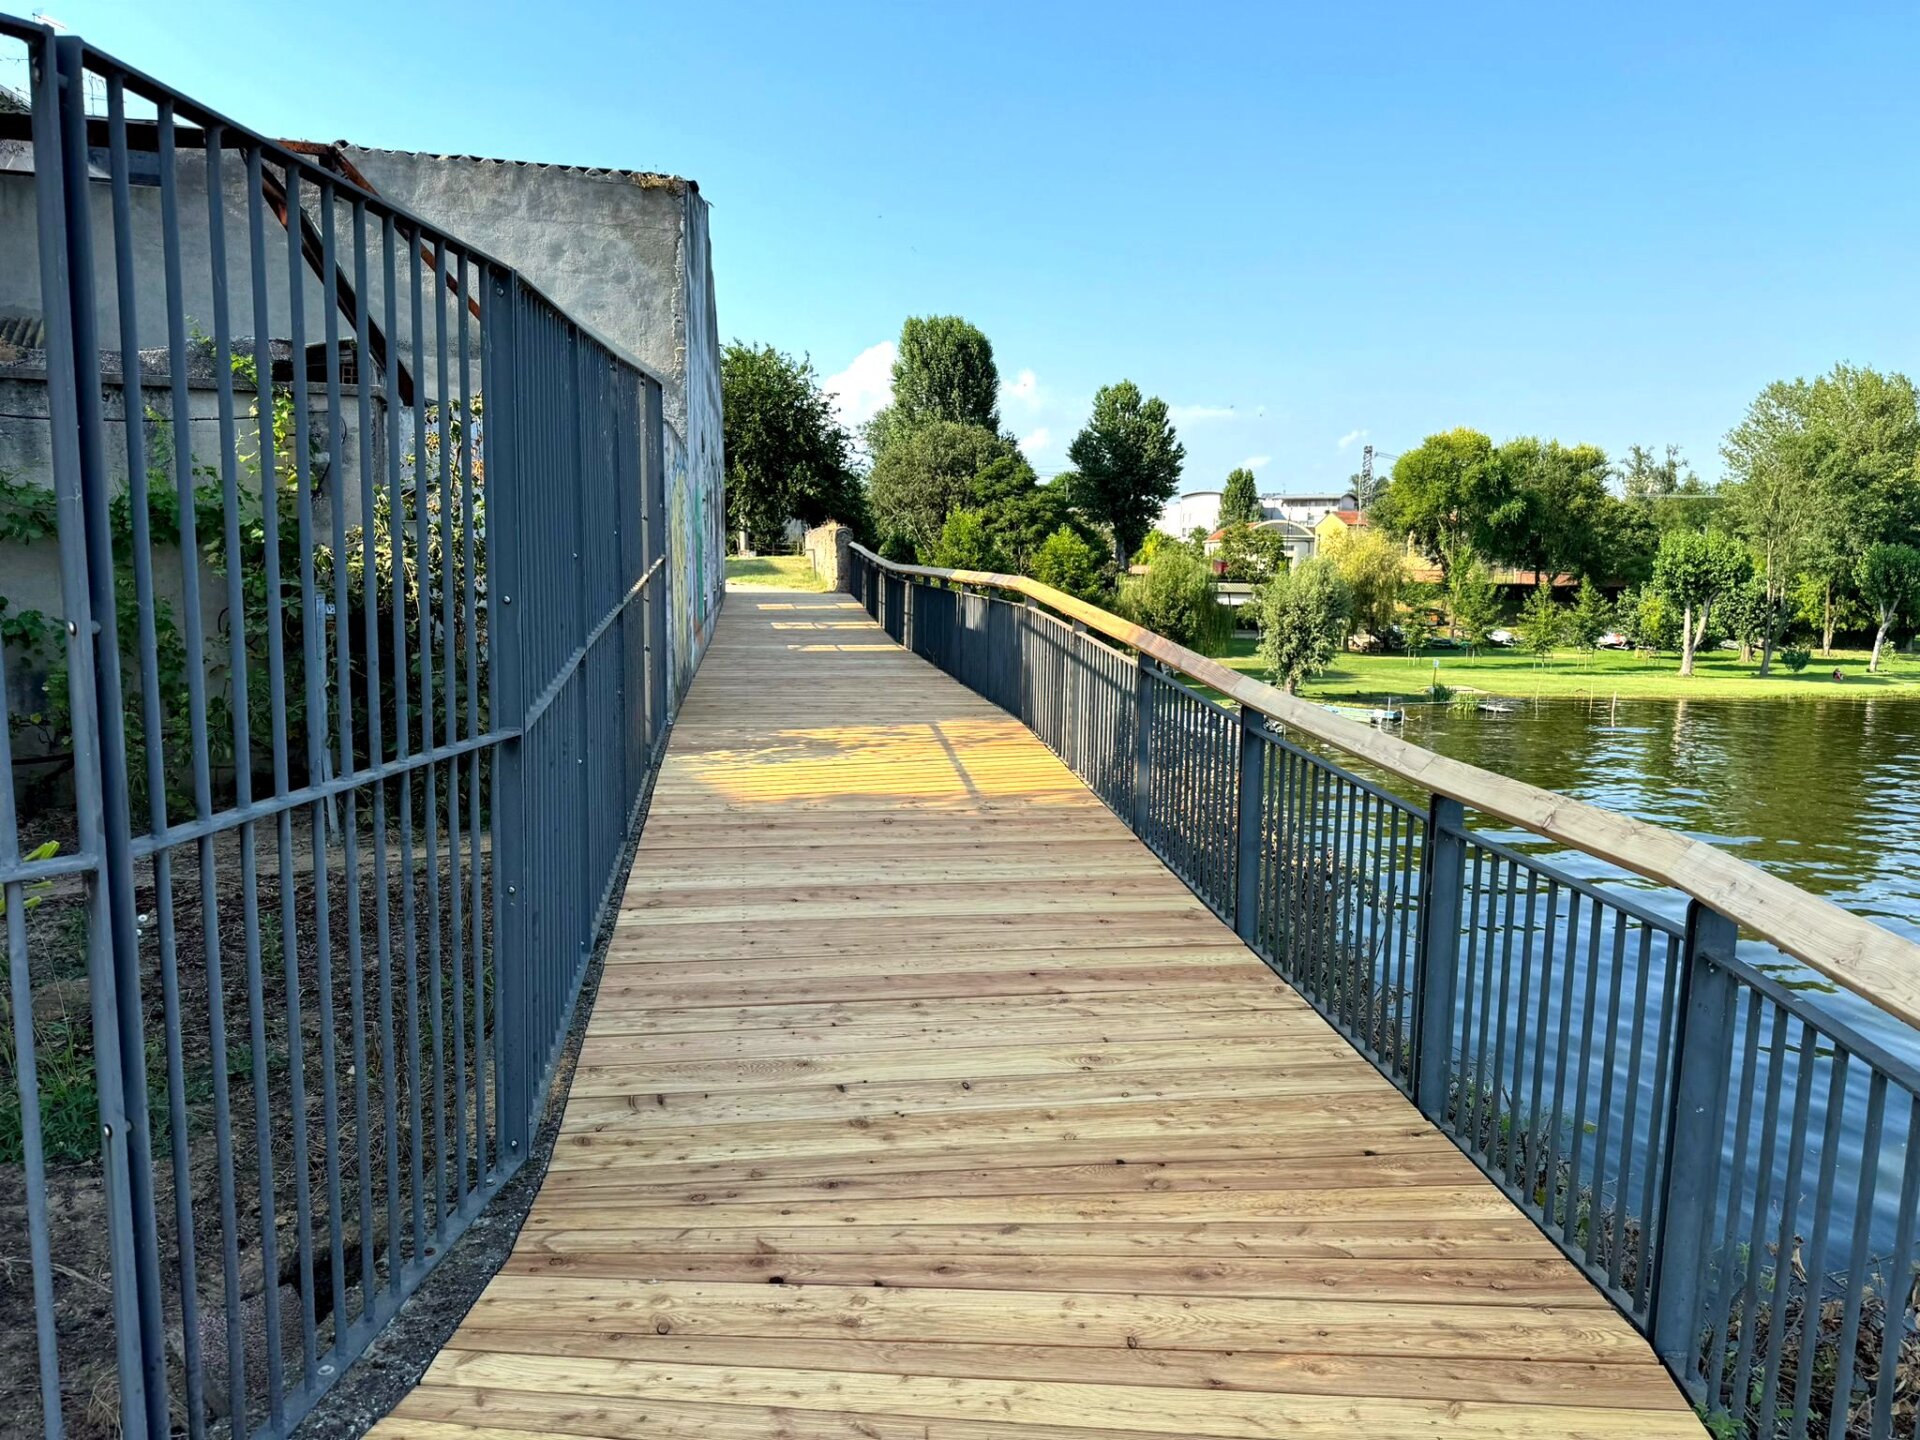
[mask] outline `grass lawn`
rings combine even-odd
[[[1410,662],[1404,654],[1342,656],[1334,667],[1302,687],[1308,698],[1352,702],[1425,694],[1435,678],[1454,689],[1514,697],[1587,696],[1653,699],[1702,698],[1920,698],[1920,657],[1883,654],[1880,672],[1869,675],[1866,651],[1836,650],[1831,658],[1817,655],[1799,676],[1790,675],[1776,662],[1772,676],[1757,677],[1758,662],[1741,664],[1733,651],[1702,652],[1696,659],[1696,675],[1681,678],[1677,655],[1643,658],[1631,652],[1597,651],[1590,659],[1571,650],[1541,664],[1531,654],[1501,649],[1476,656],[1450,649],[1425,651]],[[1235,639],[1222,661],[1231,667],[1264,679],[1252,639]],[[1831,679],[1836,668],[1844,679]]]
[[[729,586],[824,592],[827,585],[815,574],[806,556],[781,556],[741,557],[729,556],[726,560],[726,576]]]

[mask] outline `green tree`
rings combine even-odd
[[[982,510],[964,508],[955,510],[948,515],[932,547],[930,558],[932,564],[939,568],[1000,572],[1005,572],[1005,563],[995,544]]]
[[[1407,562],[1405,549],[1371,526],[1340,531],[1323,546],[1321,553],[1333,562],[1349,589],[1351,633],[1363,634],[1376,642],[1384,642],[1398,620],[1407,588]]]
[[[858,485],[849,462],[850,438],[839,424],[808,360],[783,354],[771,346],[733,342],[724,348],[721,359],[724,458],[729,529],[755,550],[778,546],[789,518],[811,526],[834,518],[859,528],[865,513]]]
[[[1063,525],[1046,538],[1034,553],[1029,572],[1034,579],[1082,599],[1097,601],[1105,599],[1107,588],[1103,572],[1104,564],[1101,551],[1070,526]]]
[[[1449,619],[1456,637],[1464,641],[1470,651],[1477,651],[1486,645],[1491,630],[1497,625],[1499,617],[1498,592],[1486,562],[1469,547],[1459,546],[1452,551],[1447,565],[1444,587]]]
[[[1623,593],[1615,608],[1619,626],[1635,650],[1656,653],[1679,648],[1681,641],[1680,615],[1669,598],[1655,586],[1649,584],[1639,589]]]
[[[1862,595],[1874,615],[1877,625],[1869,666],[1869,671],[1876,671],[1884,643],[1892,627],[1904,618],[1911,619],[1920,607],[1920,551],[1909,545],[1882,542],[1869,547],[1862,555],[1858,565],[1857,582]]]
[[[897,537],[921,554],[929,554],[951,512],[973,504],[976,478],[995,460],[1018,458],[1011,440],[983,427],[938,419],[905,432],[875,460],[868,482],[868,504],[876,530],[884,537]]]
[[[1289,558],[1284,538],[1278,530],[1242,523],[1228,525],[1221,533],[1218,548],[1213,557],[1225,581],[1260,584],[1288,564]]]
[[[1726,486],[1728,518],[1754,554],[1769,612],[1781,608],[1808,559],[1817,552],[1824,506],[1832,500],[1820,484],[1817,441],[1810,431],[1813,387],[1803,380],[1773,382],[1753,401],[1744,419],[1729,432],[1721,448],[1731,482]],[[1770,674],[1774,625],[1770,618],[1759,673]]]
[[[1252,471],[1243,467],[1236,468],[1229,473],[1222,492],[1217,521],[1219,527],[1224,528],[1239,524],[1256,524],[1265,518],[1256,479]]]
[[[1138,548],[1163,506],[1176,493],[1185,454],[1169,419],[1166,403],[1158,397],[1146,398],[1133,382],[1125,380],[1097,391],[1090,420],[1070,444],[1068,453],[1080,476],[1074,491],[1083,510],[1111,529],[1116,559],[1122,564]]]
[[[1920,538],[1920,407],[1912,382],[1904,375],[1842,364],[1812,382],[1806,392],[1806,438],[1811,457],[1814,511],[1804,567],[1823,591],[1819,628],[1823,650],[1831,650],[1833,635],[1857,581],[1859,563],[1866,550],[1876,543],[1912,543]]]
[[[992,458],[974,475],[968,505],[981,511],[995,548],[1008,566],[1025,574],[1035,552],[1053,532],[1066,525],[1090,541],[1096,538],[1094,532],[1078,516],[1069,501],[1066,488],[1058,483],[1040,484],[1027,460],[1016,453]]]
[[[1486,554],[1496,514],[1505,501],[1503,473],[1488,437],[1471,429],[1459,428],[1427,437],[1419,447],[1397,458],[1391,479],[1368,512],[1372,521],[1391,536],[1410,538],[1422,552],[1437,559],[1444,571],[1450,568],[1452,555],[1465,546]]]
[[[1566,635],[1578,649],[1590,655],[1595,648],[1598,640],[1612,622],[1613,610],[1599,586],[1589,576],[1581,580],[1574,605],[1566,615]]]
[[[1218,653],[1231,633],[1231,617],[1218,602],[1215,578],[1209,564],[1185,545],[1166,544],[1156,550],[1144,575],[1127,579],[1118,598],[1123,615],[1147,629],[1204,654]]]
[[[1260,630],[1258,654],[1269,675],[1289,694],[1296,694],[1302,680],[1330,665],[1339,652],[1350,623],[1352,593],[1333,561],[1315,556],[1271,578],[1255,596]]]
[[[916,429],[937,422],[974,426],[998,433],[1001,420],[998,409],[999,378],[991,343],[978,328],[958,316],[909,317],[903,324],[892,369],[893,401],[875,415],[866,428],[867,447],[876,464],[885,451]]]
[[[1527,648],[1542,660],[1549,659],[1566,634],[1567,626],[1567,612],[1555,601],[1550,581],[1543,575],[1530,593],[1519,616],[1520,635]]]
[[[1671,531],[1663,537],[1654,561],[1651,585],[1681,611],[1681,675],[1693,675],[1695,651],[1704,634],[1707,611],[1717,598],[1741,583],[1743,553],[1725,537],[1692,531]]]
[[[1485,516],[1487,549],[1494,561],[1534,570],[1539,577],[1592,573],[1604,559],[1600,543],[1609,528],[1609,508],[1617,503],[1606,488],[1611,471],[1605,452],[1591,445],[1568,445],[1523,436],[1499,447],[1493,460],[1500,478],[1492,488],[1500,502]]]

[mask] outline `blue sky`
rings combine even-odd
[[[694,177],[712,203],[721,332],[805,353],[843,392],[853,418],[883,398],[885,345],[908,313],[960,312],[990,334],[1009,387],[1003,415],[1044,473],[1057,468],[1098,384],[1128,376],[1173,405],[1188,449],[1186,489],[1215,487],[1230,466],[1254,460],[1266,489],[1312,488],[1350,473],[1364,438],[1393,453],[1453,424],[1604,445],[1679,443],[1704,475],[1718,474],[1717,442],[1764,383],[1848,360],[1913,372],[1920,314],[1920,190],[1912,176],[1920,125],[1920,6],[1908,5],[1286,5],[677,3],[260,6],[207,0],[46,0],[46,11],[101,46],[271,134],[670,171]]]

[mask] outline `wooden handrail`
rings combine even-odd
[[[1017,575],[898,564],[856,544],[851,548],[888,573],[1018,592],[1277,721],[1406,781],[1687,894],[1905,1023],[1920,1028],[1920,945],[1709,844],[1662,827],[1437,754],[1299,699],[1053,587]]]

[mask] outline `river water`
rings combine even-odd
[[[1409,708],[1404,738],[1443,754],[1650,821],[1713,844],[1909,937],[1920,941],[1920,701],[1690,702],[1545,700],[1503,716],[1436,705]]]

